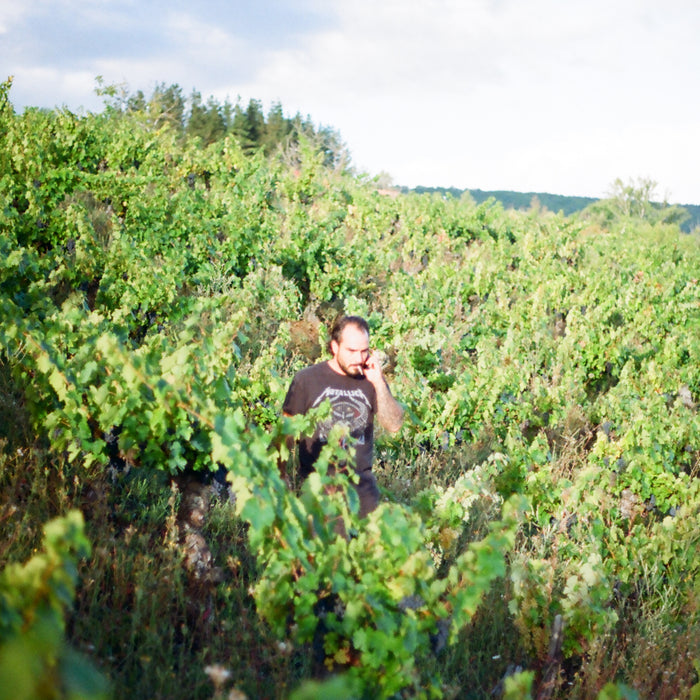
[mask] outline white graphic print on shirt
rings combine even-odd
[[[325,442],[332,427],[337,424],[343,424],[348,426],[351,434],[358,439],[359,444],[364,444],[364,431],[368,423],[371,410],[371,404],[368,398],[360,389],[346,390],[327,387],[316,399],[313,404],[314,408],[320,405],[324,400],[330,399],[332,410],[330,417],[318,425],[317,429],[319,438]]]

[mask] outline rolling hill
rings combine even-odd
[[[410,190],[419,193],[439,193],[457,198],[468,192],[478,205],[491,198],[501,203],[506,209],[511,208],[521,210],[529,209],[536,198],[541,206],[551,211],[560,212],[567,216],[581,211],[598,200],[590,197],[562,195],[538,192],[519,192],[503,190],[490,191],[478,189],[467,189],[419,186]],[[684,232],[689,233],[700,227],[700,205],[680,204],[680,206],[688,212],[689,218],[680,226]]]

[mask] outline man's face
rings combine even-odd
[[[350,376],[362,376],[364,373],[364,366],[370,355],[368,334],[362,329],[349,323],[343,330],[339,343],[331,341],[331,349],[335,359],[340,369],[346,374]]]

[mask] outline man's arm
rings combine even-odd
[[[392,395],[388,385],[383,375],[379,361],[373,354],[369,358],[365,372],[365,376],[374,386],[377,398],[377,419],[380,425],[386,430],[391,433],[397,433],[403,424],[404,410]]]
[[[390,433],[397,433],[403,424],[404,410],[391,393],[386,381],[382,378],[382,382],[377,386],[375,386],[377,397],[377,419],[382,427]]]

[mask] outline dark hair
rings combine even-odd
[[[338,317],[332,327],[330,333],[330,341],[340,342],[345,327],[349,325],[353,325],[366,332],[369,337],[370,331],[368,322],[363,317],[352,315]]]

